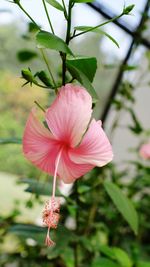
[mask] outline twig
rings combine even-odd
[[[52,32],[54,35],[54,30],[49,16],[47,8],[45,2],[45,0],[42,0],[45,11],[49,24]]]

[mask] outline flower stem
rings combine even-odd
[[[98,25],[94,27],[88,27],[90,28],[86,30],[76,34],[72,34],[74,35],[69,38],[72,39],[76,37],[84,34],[91,31],[103,26],[118,19],[124,15],[124,13],[123,11],[120,15],[116,16],[113,18]]]
[[[70,41],[70,37],[71,23],[71,18],[72,4],[72,0],[69,0],[68,13],[68,18],[67,22],[68,21],[67,28],[66,41],[67,46],[68,45]]]
[[[33,23],[40,31],[40,27],[39,26],[34,20],[23,7],[20,3],[19,1],[18,5],[19,7],[26,15]]]
[[[64,9],[64,15],[67,20],[67,12],[64,0],[62,0],[63,5]]]
[[[48,69],[49,73],[54,85],[54,87],[56,87],[55,91],[57,94],[57,86],[56,84],[53,76],[48,62],[47,57],[46,57],[43,49],[40,49],[44,60]],[[34,20],[23,7],[20,3],[19,1],[18,5],[20,8],[26,15],[36,26],[40,31],[40,27],[39,26]],[[43,1],[45,0],[41,0]]]
[[[45,0],[42,0],[45,11],[49,24],[52,32],[54,35],[54,30],[49,16],[47,8],[45,2]]]
[[[46,65],[50,75],[53,82],[55,88],[56,87],[57,88],[53,75],[50,68],[49,63],[47,59],[47,58],[46,54],[45,56],[46,52],[44,53],[43,49],[40,49],[41,53]]]
[[[46,86],[44,86],[38,83],[33,83],[39,87],[47,89],[52,89],[50,87]]]
[[[73,7],[72,2],[72,0],[69,0],[68,12],[67,21],[67,29],[66,40],[66,44],[69,45],[70,39],[71,23],[71,17],[72,5]],[[61,55],[62,59],[62,84],[65,85],[65,81],[66,67],[66,53],[62,53],[62,57]]]
[[[36,101],[33,102],[45,113],[45,109]]]

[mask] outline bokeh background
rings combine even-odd
[[[99,96],[99,101],[94,112],[96,118],[103,118],[105,129],[112,142],[115,157],[114,162],[117,166],[117,173],[126,172],[121,176],[121,185],[125,185],[125,191],[135,202],[140,213],[143,208],[143,215],[139,215],[142,221],[140,235],[136,241],[126,228],[124,235],[128,236],[125,243],[120,240],[115,242],[113,229],[110,237],[105,229],[101,230],[101,237],[96,241],[106,245],[115,245],[125,248],[131,254],[138,255],[140,259],[139,265],[131,265],[139,267],[150,267],[149,259],[150,247],[148,236],[150,225],[148,220],[149,216],[150,192],[150,181],[149,163],[141,160],[138,153],[141,143],[149,141],[150,125],[150,24],[149,18],[150,12],[149,1],[145,0],[125,1],[125,5],[136,4],[131,16],[125,16],[116,23],[111,23],[103,28],[116,39],[120,46],[119,48],[105,36],[90,33],[79,38],[71,44],[73,50],[78,54],[82,55],[95,56],[98,61],[98,69],[94,81],[94,86]],[[41,218],[42,204],[46,197],[47,193],[42,194],[34,193],[33,186],[29,179],[46,182],[48,178],[35,168],[23,157],[21,144],[21,140],[26,119],[36,99],[44,106],[48,106],[55,95],[39,87],[27,85],[22,87],[24,82],[21,76],[21,69],[30,67],[35,72],[46,68],[34,43],[34,32],[29,21],[16,5],[4,0],[0,0],[0,219],[0,232],[2,236],[0,240],[0,266],[15,267],[22,266],[65,266],[69,267],[76,266],[69,260],[64,261],[66,265],[53,264],[45,262],[38,265],[35,254],[36,241],[28,236],[24,236],[23,242],[17,231],[7,233],[7,229],[15,223],[41,225]],[[73,13],[73,26],[82,25],[96,25],[105,19],[121,13],[124,4],[124,0],[108,1],[100,0],[91,4],[79,4],[75,6]],[[43,29],[48,30],[48,26],[41,0],[22,0],[21,3],[34,19]],[[52,7],[48,6],[52,21],[58,35],[64,37],[66,25],[62,13]],[[49,52],[49,60],[59,80],[60,74],[60,62],[55,52]],[[33,52],[32,58],[28,60],[21,57],[19,53],[26,50]],[[34,258],[34,262],[29,260],[28,255]],[[103,267],[107,265],[90,265]],[[118,220],[117,214],[113,222]],[[132,250],[127,246],[128,241]],[[113,242],[109,241],[112,237]]]

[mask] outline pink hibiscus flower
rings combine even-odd
[[[144,159],[150,159],[150,142],[146,144],[144,144],[142,145],[139,152],[141,157]]]
[[[58,221],[58,217],[59,204],[55,197],[56,179],[57,176],[66,183],[71,183],[91,170],[96,166],[102,167],[112,160],[113,157],[112,148],[108,139],[104,131],[101,126],[101,121],[91,120],[92,108],[92,99],[88,92],[82,87],[70,84],[61,87],[57,96],[52,105],[45,111],[45,120],[49,129],[46,128],[38,119],[36,113],[36,109],[33,109],[28,119],[25,129],[23,139],[23,150],[25,157],[29,160],[36,166],[45,172],[51,175],[54,175],[52,197],[48,204],[47,202],[43,214],[43,221],[48,227],[48,234],[46,240],[47,245],[52,245],[53,241],[48,237],[50,228],[56,228]]]

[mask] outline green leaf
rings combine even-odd
[[[78,3],[87,3],[94,2],[94,0],[73,0],[73,2]]]
[[[0,138],[0,144],[21,144],[22,143],[22,139],[20,138]]]
[[[92,263],[91,267],[121,267],[116,263],[115,263],[112,261],[106,258],[102,257],[100,258],[96,258]]]
[[[135,7],[134,3],[133,5],[130,5],[126,7],[124,7],[123,12],[124,15],[128,15],[133,9]]]
[[[133,265],[133,264],[127,253],[121,249],[116,247],[114,247],[113,249],[112,247],[114,254],[115,258],[122,267],[132,267]]]
[[[49,195],[53,192],[52,191],[50,188],[48,183],[42,183],[31,181],[33,182],[29,184],[29,185],[25,190],[25,192],[33,193],[37,195]]]
[[[52,83],[50,79],[45,71],[39,71],[41,72],[37,72],[34,76],[36,77],[36,75],[39,79],[41,81],[47,86],[52,88],[53,87]]]
[[[22,224],[16,223],[16,224],[12,226],[7,230],[10,232],[16,234],[16,235],[26,239],[27,238],[31,238],[35,240],[37,242],[41,244],[39,245],[43,245],[43,241],[45,237],[46,233],[46,228],[38,226],[31,224]]]
[[[17,58],[18,56],[19,61],[24,62],[32,59],[36,57],[37,57],[37,53],[33,52],[35,51],[26,50],[22,50],[17,53]]]
[[[50,183],[46,182],[40,182],[34,179],[24,178],[20,180],[19,183],[27,184],[28,185],[26,189],[25,188],[25,192],[33,193],[37,195],[48,195],[48,196],[52,194],[52,187]],[[58,194],[58,191],[57,192]]]
[[[112,248],[108,246],[104,245],[102,246],[100,246],[100,252],[104,254],[106,256],[112,259],[115,259],[114,252]]]
[[[14,3],[19,5],[20,4],[20,0],[13,0]]]
[[[80,185],[78,189],[79,194],[83,194],[89,191],[90,189],[91,191],[91,187],[87,185]]]
[[[130,108],[126,109],[129,111],[134,124],[133,126],[129,126],[129,130],[130,129],[136,134],[141,134],[139,133],[143,132],[143,128],[140,123],[136,115],[132,109]]]
[[[119,187],[114,184],[111,182],[106,181],[105,183],[104,181],[104,186],[106,191],[116,206],[119,211],[125,219],[127,221],[134,232],[136,235],[138,231],[138,218],[137,213],[133,206],[131,202],[122,192]]]
[[[90,81],[91,83],[93,80],[96,72],[97,66],[97,62],[96,58],[92,57],[91,58],[83,57],[76,58],[78,57],[74,58],[72,58],[67,60],[68,64],[69,63],[76,68],[86,75]]]
[[[10,231],[13,232],[21,232],[19,233],[23,232],[21,233],[27,232],[36,233],[36,234],[38,233],[45,232],[45,229],[42,227],[31,224],[23,224],[17,223],[19,224],[15,224],[15,225],[10,227]]]
[[[123,65],[123,71],[133,71],[137,69],[139,67],[136,65],[130,65],[127,64]]]
[[[101,29],[89,26],[78,26],[74,28],[76,29],[74,30],[83,31],[81,32],[86,31],[87,31],[96,33],[104,35],[107,37],[119,48],[119,45],[117,41],[109,34],[102,30]]]
[[[41,31],[36,35],[36,39],[38,48],[45,48],[54,50],[65,53],[69,54],[73,56],[73,54],[69,47],[67,45],[63,40],[64,39],[59,38],[58,36],[54,35],[51,33],[45,31]]]
[[[52,232],[51,233],[52,238],[53,238],[53,234],[55,234],[55,236],[54,238],[57,245],[49,248],[48,250],[47,257],[47,258],[51,260],[52,259],[58,257],[58,256],[64,259],[65,260],[65,256],[67,256],[65,252],[69,246],[69,242],[73,242],[75,239],[75,235],[71,231],[66,228],[61,224],[59,224],[56,233]],[[68,255],[68,260],[71,265],[70,258],[71,258],[70,256],[72,255]],[[66,262],[65,266],[69,267]],[[61,239],[61,243],[60,241]],[[73,264],[72,266],[74,266]]]
[[[66,247],[63,252],[62,255],[62,257],[66,265],[66,267],[71,267],[75,265],[74,262],[74,253],[72,249],[73,248],[67,247]]]
[[[138,262],[136,267],[150,267],[150,262],[143,261],[139,261],[141,262]]]
[[[47,4],[48,3],[55,8],[59,10],[64,12],[64,8],[63,7],[60,3],[55,0],[46,0]]]
[[[126,100],[130,101],[134,103],[135,101],[135,97],[134,99],[133,92],[134,88],[132,84],[130,82],[126,81],[121,84],[119,93],[125,98],[123,99],[128,99]],[[128,110],[127,107],[126,109]]]
[[[119,49],[119,45],[117,41],[109,34],[104,31],[103,31],[99,29],[95,29],[95,31],[94,32],[102,34],[109,38]]]
[[[93,99],[93,103],[97,102],[98,98],[97,94],[91,83],[84,73],[77,68],[69,62],[67,60],[66,64],[68,69],[72,76],[80,82],[87,90],[92,97]]]
[[[39,31],[39,27],[34,23],[33,22],[29,22],[28,25],[28,32],[30,33],[34,33],[38,31]]]
[[[114,260],[118,261],[118,262],[121,266],[122,267],[132,267],[133,265],[133,264],[127,253],[123,250],[117,247],[100,246],[100,251],[106,256]]]

